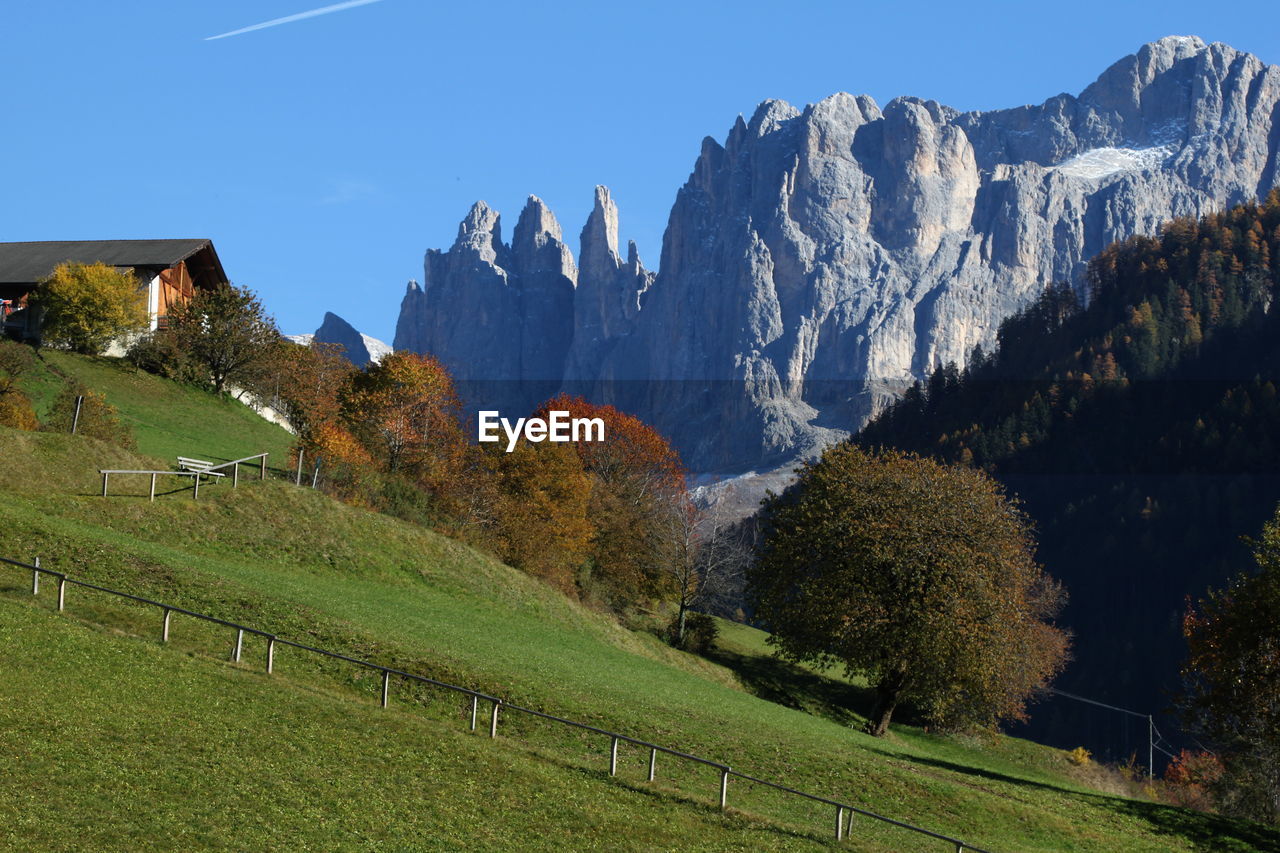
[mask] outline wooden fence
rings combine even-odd
[[[866,810],[842,801],[812,794],[735,770],[726,764],[630,736],[510,703],[492,695],[285,639],[270,632],[84,581],[41,567],[38,556],[31,565],[0,556],[0,563],[32,572],[32,595],[39,595],[41,574],[57,579],[57,610],[65,610],[67,586],[78,586],[158,608],[162,611],[161,642],[168,642],[171,618],[175,613],[223,626],[236,631],[231,659],[239,663],[245,633],[267,640],[265,672],[273,673],[275,646],[286,646],[372,670],[381,674],[381,707],[386,708],[390,697],[392,677],[439,687],[470,698],[469,722],[471,731],[476,729],[480,702],[489,706],[489,737],[497,738],[500,711],[528,715],[597,734],[610,740],[609,773],[616,776],[618,744],[627,743],[650,751],[647,782],[656,779],[657,758],[660,754],[714,768],[719,774],[718,802],[722,810],[728,807],[729,779],[733,777],[825,805],[833,809],[835,839],[841,841],[852,828],[854,816],[860,816],[949,844],[958,853],[990,853],[955,838]]]

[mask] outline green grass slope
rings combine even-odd
[[[482,554],[429,531],[337,503],[278,479],[202,489],[199,503],[177,491],[147,502],[144,483],[106,499],[98,497],[98,467],[133,467],[132,454],[78,437],[5,431],[0,481],[0,553],[124,590],[274,631],[279,635],[489,692],[521,704],[721,760],[744,772],[838,798],[996,850],[1260,850],[1280,848],[1280,835],[1247,825],[1094,791],[1075,780],[1062,753],[1010,738],[972,742],[901,727],[887,740],[858,733],[856,686],[770,660],[757,632],[733,627],[713,662],[675,652],[647,634],[631,632]],[[644,782],[648,753],[622,747],[618,778],[607,777],[608,740],[513,714],[502,717],[498,742],[466,733],[462,700],[436,690],[394,683],[392,712],[378,710],[376,676],[288,649],[277,652],[275,676],[261,675],[262,645],[250,641],[242,665],[225,664],[233,633],[176,616],[169,648],[157,645],[160,613],[72,586],[63,615],[48,614],[50,595],[33,600],[22,573],[0,568],[0,710],[6,778],[24,781],[0,787],[0,825],[32,849],[130,849],[135,838],[188,836],[188,847],[410,849],[454,846],[501,849],[803,849],[831,844],[832,811],[733,780],[728,817],[714,810],[717,773],[660,756],[657,784]],[[152,381],[90,361],[102,378],[97,390],[157,436],[139,450],[159,454],[158,412],[146,393],[127,403],[110,384]],[[860,850],[946,850],[943,843],[857,819],[846,847]],[[218,432],[227,405],[179,388],[206,435]],[[51,801],[76,802],[105,841],[91,844],[73,822],[49,820]],[[231,445],[218,452],[227,459],[266,448]],[[374,727],[382,739],[362,753]],[[246,817],[258,805],[268,817]]]
[[[224,461],[264,452],[270,453],[269,465],[285,468],[292,437],[283,428],[267,422],[242,403],[230,398],[220,399],[207,392],[152,376],[119,359],[86,357],[53,350],[43,350],[35,372],[22,382],[42,420],[47,416],[59,391],[70,380],[77,380],[92,390],[106,395],[136,439],[140,454],[166,460],[170,466],[178,455]]]

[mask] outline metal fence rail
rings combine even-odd
[[[108,493],[108,481],[110,475],[150,475],[150,500],[155,501],[157,477],[164,475],[193,477],[193,498],[197,499],[202,477],[224,478],[228,474],[220,473],[220,469],[232,467],[232,488],[238,487],[239,471],[240,465],[257,460],[261,480],[266,480],[267,461],[268,453],[266,452],[215,465],[187,467],[183,470],[173,470],[99,469],[102,479],[102,496],[106,497]],[[180,467],[186,462],[199,462],[178,456]]]
[[[168,642],[171,616],[176,613],[233,629],[237,632],[231,659],[239,663],[245,633],[267,640],[266,673],[273,673],[275,647],[280,644],[382,673],[380,704],[384,709],[388,706],[392,676],[442,688],[471,698],[469,722],[471,731],[476,729],[479,701],[490,704],[489,736],[497,737],[500,709],[544,719],[577,729],[588,731],[610,739],[609,774],[617,774],[617,750],[620,742],[650,749],[647,782],[656,779],[656,760],[659,753],[711,767],[719,771],[719,807],[726,810],[729,778],[734,777],[835,808],[835,840],[843,840],[857,815],[950,844],[957,853],[991,853],[958,839],[866,810],[842,801],[808,793],[734,770],[726,764],[623,734],[506,702],[499,697],[305,644],[281,638],[270,632],[70,577],[64,573],[42,568],[37,556],[32,565],[0,556],[0,563],[30,571],[32,575],[32,595],[38,595],[42,573],[58,580],[57,610],[64,611],[66,586],[72,585],[105,593],[161,609],[163,613],[161,642]]]

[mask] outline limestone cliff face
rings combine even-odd
[[[520,236],[508,250],[497,235],[497,215],[478,204],[449,253],[428,252],[424,289],[406,294],[395,346],[434,352],[469,377],[550,379],[558,362],[569,387],[628,408],[674,437],[692,469],[729,472],[783,463],[859,426],[889,397],[938,364],[964,360],[976,344],[990,345],[999,322],[1056,280],[1082,284],[1086,260],[1111,241],[1156,230],[1161,222],[1258,197],[1280,183],[1280,69],[1221,44],[1170,36],[1115,64],[1082,93],[1012,110],[961,113],[931,101],[899,97],[881,108],[869,97],[838,94],[800,110],[779,101],[763,102],[749,121],[737,120],[723,144],[708,138],[671,212],[656,280],[640,266],[633,248],[626,263],[617,253],[617,211],[602,188],[583,236],[578,272],[556,231],[543,230],[544,265],[559,284],[534,287]],[[523,343],[535,328],[553,343],[533,353]]]
[[[455,244],[446,252],[430,249],[425,255],[423,284],[410,283],[404,298],[394,340],[394,348],[432,354],[441,359],[458,382],[463,398],[470,403],[525,413],[558,389],[564,374],[565,360],[573,335],[576,268],[556,218],[541,200],[531,195],[518,221],[510,248],[501,241],[500,215],[479,201],[461,223]]]
[[[598,378],[600,365],[618,340],[631,334],[646,293],[656,277],[641,265],[635,243],[629,242],[627,260],[619,256],[618,211],[607,188],[598,186],[595,192],[594,207],[581,234],[581,265],[574,307],[573,339],[565,374],[566,383],[587,388]]]

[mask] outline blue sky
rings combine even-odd
[[[804,105],[837,91],[871,94],[881,104],[900,93],[928,97],[961,109],[993,109],[1040,101],[1062,91],[1077,93],[1114,61],[1165,34],[1195,34],[1280,62],[1280,4],[1126,3],[1004,4],[821,2],[516,3],[499,0],[478,4],[385,0],[209,42],[208,37],[327,5],[327,0],[132,0],[118,3],[5,0],[0,25],[5,74],[0,240],[211,236],[232,280],[259,292],[286,332],[312,331],[329,309],[389,343],[406,280],[420,277],[424,249],[449,246],[470,203],[481,198],[503,212],[505,237],[530,192],[550,203],[575,250],[596,183],[608,184],[620,206],[623,239],[635,239],[648,266],[656,266],[668,210],[706,135],[722,139],[736,117],[770,96]]]

